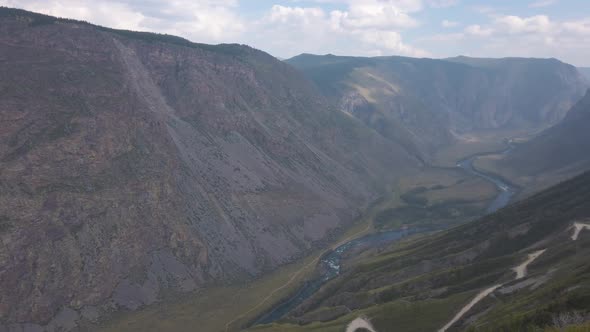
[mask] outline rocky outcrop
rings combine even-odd
[[[155,302],[166,290],[190,291],[214,282],[229,282],[253,277],[296,258],[347,225],[396,178],[414,171],[420,165],[402,147],[380,137],[360,123],[329,106],[308,81],[289,66],[259,51],[240,45],[199,45],[171,36],[118,31],[2,7],[0,17],[0,221],[0,325],[52,329],[71,328],[80,319],[95,320],[106,311],[133,309]]]

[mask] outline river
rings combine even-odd
[[[469,157],[458,162],[457,166],[469,173],[484,179],[494,184],[499,192],[495,199],[490,203],[487,209],[487,213],[492,213],[506,206],[517,192],[517,188],[501,179],[501,178],[491,174],[487,174],[479,171],[472,165],[478,157],[488,155],[497,154],[499,153],[490,153],[488,154],[480,154]],[[514,147],[510,140],[508,143],[508,148],[501,152],[501,154],[507,154],[513,150]]]
[[[342,245],[327,254],[320,260],[318,271],[322,271],[319,276],[304,283],[297,292],[254,321],[252,325],[267,324],[277,321],[283,317],[302,303],[320,289],[322,285],[340,275],[342,258],[345,253],[353,249],[374,248],[393,243],[406,236],[423,232],[436,230],[431,228],[409,229],[388,231],[370,234],[353,240]],[[459,161],[456,165],[469,173],[484,179],[494,184],[497,188],[499,192],[495,199],[490,203],[487,209],[488,214],[494,212],[502,208],[508,204],[517,191],[515,187],[496,176],[478,171],[473,165],[474,161],[485,154],[478,154]],[[506,154],[513,150],[513,145],[509,141],[509,147],[501,153]]]
[[[402,230],[388,231],[370,234],[353,240],[338,247],[324,256],[320,261],[318,270],[323,272],[316,278],[305,282],[296,293],[270,311],[266,313],[256,320],[253,325],[264,324],[268,324],[280,319],[320,289],[320,287],[330,280],[340,275],[341,267],[341,260],[344,254],[352,249],[373,248],[392,243],[406,236],[426,231],[426,229],[408,229]]]

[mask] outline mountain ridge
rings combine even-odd
[[[0,10],[0,90],[3,94],[0,129],[0,236],[4,245],[0,250],[0,284],[0,322],[11,327],[32,324],[52,329],[66,328],[82,316],[94,319],[114,311],[133,310],[157,301],[165,292],[190,292],[213,283],[229,283],[251,279],[297,258],[322,245],[351,224],[363,208],[393,188],[398,177],[417,171],[422,166],[401,147],[384,139],[360,123],[332,108],[299,72],[262,51],[237,45],[203,46],[160,35],[110,30],[83,23],[5,8]]]
[[[550,185],[581,173],[590,168],[590,160],[585,152],[590,148],[589,142],[590,138],[587,127],[590,122],[590,89],[585,95],[573,106],[561,122],[539,133],[533,137],[523,142],[516,142],[513,151],[509,154],[490,157],[478,161],[478,167],[497,173],[523,186],[529,187],[528,192],[543,186]]]
[[[522,58],[482,59],[460,57],[452,59],[435,59],[392,56],[388,57],[371,57],[323,56],[304,54],[285,61],[303,71],[319,88],[328,99],[339,105],[341,110],[358,118],[384,136],[405,146],[427,161],[437,150],[454,143],[461,134],[486,130],[503,130],[527,128],[532,131],[545,128],[558,122],[589,86],[588,80],[581,75],[576,68],[555,59],[526,59]]]

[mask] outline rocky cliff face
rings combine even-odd
[[[189,291],[215,281],[227,282],[256,275],[293,259],[352,221],[361,208],[377,198],[383,188],[419,165],[404,149],[372,132],[357,121],[332,108],[296,70],[264,53],[240,45],[197,45],[175,37],[117,31],[2,7],[0,15],[0,220],[0,325],[32,323],[29,327],[49,324],[50,329],[67,328],[81,315],[92,320],[103,312],[153,303],[165,289]]]
[[[556,123],[564,117],[567,111],[585,92],[588,82],[576,68],[553,59],[478,59],[462,57],[441,60],[394,57],[362,58],[352,57],[301,55],[286,61],[301,70],[317,84],[325,95],[340,105],[343,111],[354,115],[378,131],[384,136],[402,144],[425,158],[438,149],[452,142],[455,133],[492,129],[527,129],[536,130]]]

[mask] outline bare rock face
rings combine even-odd
[[[42,327],[58,330],[71,328],[80,319],[96,320],[105,310],[132,309],[155,302],[165,290],[190,291],[214,281],[228,282],[248,278],[294,259],[351,222],[362,208],[378,197],[385,186],[418,167],[418,163],[400,146],[382,138],[356,120],[330,107],[311,85],[291,67],[263,53],[242,45],[197,45],[175,37],[118,31],[5,8],[0,9],[0,228],[0,326],[33,331]]]

